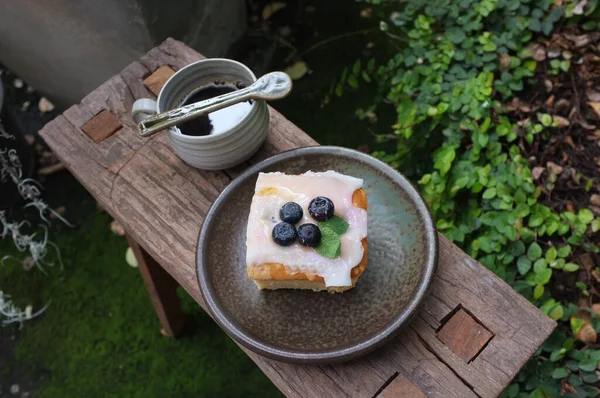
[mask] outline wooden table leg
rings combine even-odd
[[[178,284],[169,273],[164,270],[131,236],[125,235],[132,249],[137,261],[139,269],[143,278],[152,301],[157,315],[163,328],[162,333],[172,337],[176,337],[183,331],[185,324],[185,318],[181,308],[180,301],[176,291]]]

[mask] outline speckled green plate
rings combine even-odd
[[[249,169],[236,179],[223,191],[210,210],[200,233],[197,258],[197,276],[204,301],[218,324],[237,342],[258,353],[282,361],[300,363],[329,363],[353,359],[382,345],[394,337],[417,309],[429,286],[437,263],[437,237],[430,213],[416,189],[400,174],[382,162],[360,152],[342,148],[320,146],[299,149],[279,154]],[[259,291],[247,276],[245,262],[245,245],[247,220],[258,172],[280,171],[290,174],[300,174],[309,170],[316,171],[333,170],[363,179],[368,199],[368,231],[369,255],[367,268],[354,289],[341,294],[295,290]]]

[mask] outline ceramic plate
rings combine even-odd
[[[281,361],[301,363],[328,363],[349,360],[377,348],[394,337],[415,311],[426,293],[437,263],[437,237],[430,213],[417,191],[406,178],[382,162],[360,152],[342,148],[321,146],[298,149],[276,155],[249,169],[233,181],[221,194],[210,209],[200,234],[197,257],[197,274],[201,292],[208,309],[221,327],[240,344],[258,353]],[[368,199],[368,234],[369,250],[367,267],[355,288],[341,294],[295,290],[258,291],[253,281],[247,277],[245,261],[247,219],[258,173],[279,171],[289,174],[300,174],[309,170],[318,171],[333,170],[363,179]]]

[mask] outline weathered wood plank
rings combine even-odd
[[[162,88],[166,82],[175,72],[170,66],[163,65],[155,71],[143,81],[145,86],[156,96],[158,96]]]
[[[420,389],[409,379],[403,375],[398,375],[376,398],[424,398],[426,397]]]
[[[204,308],[195,275],[195,254],[198,234],[210,205],[228,183],[248,166],[279,152],[302,146],[318,145],[315,141],[271,108],[270,132],[264,146],[247,164],[224,172],[199,171],[188,166],[172,152],[166,134],[159,134],[149,139],[140,138],[128,113],[135,98],[155,98],[142,81],[159,67],[165,65],[178,69],[203,57],[179,42],[169,39],[100,87],[43,129],[41,134],[64,164],[123,226],[134,239]],[[295,365],[276,362],[244,350],[285,395],[299,397],[371,397],[392,377],[399,372],[428,397],[490,397],[498,395],[553,329],[554,323],[497,277],[440,235],[440,263],[429,295],[415,318],[397,339],[371,354],[349,363],[326,366]],[[445,320],[458,305],[462,307],[495,335],[470,364],[439,339],[437,333]],[[81,126],[104,108],[117,115],[124,128],[96,145],[83,134]]]
[[[91,139],[96,143],[98,143],[109,137],[121,128],[121,125],[118,118],[108,110],[104,110],[93,117],[81,126],[82,131]]]
[[[474,318],[461,308],[442,326],[437,335],[438,339],[454,352],[458,356],[467,363],[473,359],[480,352],[493,336],[490,332],[477,322]],[[468,329],[469,333],[463,331]]]

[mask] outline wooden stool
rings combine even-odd
[[[138,98],[153,98],[173,72],[203,57],[180,42],[169,39],[105,83],[44,127],[40,134],[71,172],[125,229],[164,332],[171,336],[177,335],[183,328],[183,316],[175,291],[178,283],[204,308],[195,275],[196,244],[202,222],[211,204],[223,189],[244,167],[217,172],[197,170],[185,164],[171,150],[165,133],[142,139],[130,117],[131,104]],[[501,280],[439,234],[440,262],[429,294],[415,317],[397,339],[373,353],[352,362],[327,366],[296,365],[276,362],[242,348],[285,395],[296,397],[423,397],[494,397],[499,395],[557,325]],[[264,146],[248,163],[246,167],[281,151],[318,144],[271,107],[270,133]]]

